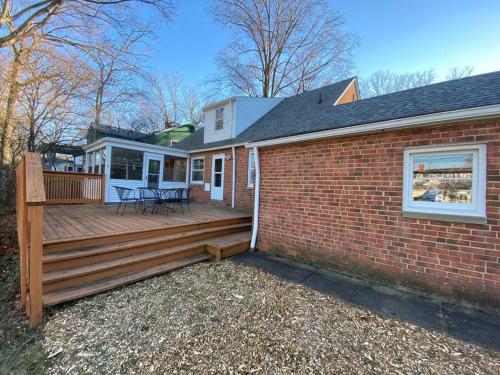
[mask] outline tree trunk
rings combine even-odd
[[[1,125],[2,129],[0,140],[0,167],[3,167],[10,159],[10,142],[13,130],[14,111],[18,98],[20,86],[19,77],[20,79],[21,56],[21,52],[17,49],[13,47],[14,54],[14,58],[10,75],[10,85],[6,108],[5,116]]]

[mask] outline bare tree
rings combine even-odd
[[[462,67],[455,67],[451,68],[446,76],[446,80],[450,80],[464,78],[472,75],[474,68],[471,66],[466,66]]]
[[[360,81],[360,89],[362,97],[365,98],[382,95],[423,86],[438,82],[439,78],[433,69],[429,69],[424,71],[400,74],[391,72],[387,70],[376,71],[367,78]],[[445,78],[445,80],[449,80],[463,78],[471,75],[474,69],[472,66],[466,66],[462,67],[455,67],[451,68]]]
[[[388,71],[378,71],[369,76],[367,79],[361,80],[360,85],[360,89],[361,93],[364,98],[382,95],[390,93],[427,85],[433,83],[437,77],[433,69],[428,70],[419,72],[399,74]]]
[[[90,82],[90,77],[83,68],[83,63],[75,56],[63,56],[49,50],[50,51],[36,52],[30,56],[24,76],[24,82],[20,98],[21,123],[19,129],[25,129],[27,151],[35,151],[40,143],[54,143],[58,144],[65,141],[71,141],[76,135],[76,123],[80,114],[77,110],[86,86]]]
[[[98,49],[92,50],[87,54],[90,56],[90,68],[94,84],[89,95],[90,104],[94,127],[101,125],[103,114],[113,118],[112,111],[119,111],[120,106],[135,99],[139,94],[136,81],[142,74],[142,70],[139,63],[139,59],[143,56],[136,50],[136,46],[138,46],[148,34],[148,30],[131,30],[127,35],[121,36],[114,39],[107,39],[100,43]]]
[[[11,0],[0,0],[0,48],[13,45],[30,38],[60,43],[65,43],[77,46],[92,45],[91,39],[84,36],[91,36],[94,28],[89,28],[90,24],[95,25],[117,27],[123,27],[127,25],[127,13],[132,14],[140,9],[133,6],[148,5],[155,7],[166,19],[170,18],[173,11],[173,4],[171,0],[37,0],[33,1]]]
[[[137,118],[135,122],[136,126],[142,130],[146,130],[151,132],[160,130],[166,127],[175,126],[183,122],[188,122],[193,124],[198,127],[203,119],[202,102],[202,95],[198,90],[185,84],[179,74],[175,73],[171,75],[165,75],[161,78],[151,74],[146,82],[147,87],[144,91],[143,99],[139,105]]]
[[[231,44],[218,54],[217,61],[222,73],[215,80],[222,88],[252,96],[273,97],[281,93],[300,93],[326,80],[345,76],[351,67],[351,54],[357,43],[357,38],[342,30],[343,19],[340,13],[330,10],[327,0],[216,0],[212,3],[211,10],[216,20],[227,26],[236,34]]]

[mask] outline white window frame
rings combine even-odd
[[[404,160],[403,203],[402,208],[404,213],[416,214],[423,218],[427,215],[431,218],[439,219],[440,215],[449,221],[460,221],[460,217],[486,220],[486,144],[471,144],[438,145],[408,148],[404,149]],[[464,152],[472,153],[473,157],[472,176],[472,189],[471,187],[472,200],[472,204],[458,203],[423,202],[413,200],[413,157],[418,156],[432,156],[456,154]]]
[[[204,179],[205,161],[205,157],[203,156],[199,156],[201,157],[195,157],[191,158],[190,179],[190,183],[193,184],[198,184],[200,185],[204,183]],[[201,181],[195,180],[193,180],[193,172],[196,171],[200,171],[200,169],[194,169],[193,166],[195,160],[203,160],[203,169],[201,170],[203,173],[203,177]]]
[[[220,108],[215,109],[215,130],[222,130],[224,127],[224,107],[220,107]],[[218,125],[217,125],[219,121],[221,122],[221,126],[219,128]],[[219,112],[221,115],[221,117],[219,119],[218,116]]]
[[[255,172],[255,155],[254,150],[250,149],[248,155],[247,177],[247,187],[249,188],[253,188],[254,186],[254,181],[252,181],[252,176],[254,176]],[[253,169],[251,161],[253,157]]]

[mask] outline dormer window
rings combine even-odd
[[[223,129],[224,123],[223,117],[224,117],[224,107],[217,109],[216,110],[215,128],[216,130]]]

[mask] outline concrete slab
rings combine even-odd
[[[250,253],[246,252],[231,258],[235,261],[259,268],[267,272],[287,280],[305,285],[315,290],[334,296],[352,304],[366,308],[374,312],[393,318],[409,322],[427,329],[445,333],[467,342],[488,347],[495,350],[500,351],[500,317],[495,314],[470,309],[460,306],[452,305],[440,300],[402,291],[369,281],[347,276],[330,270],[319,269],[305,264],[259,252]]]

